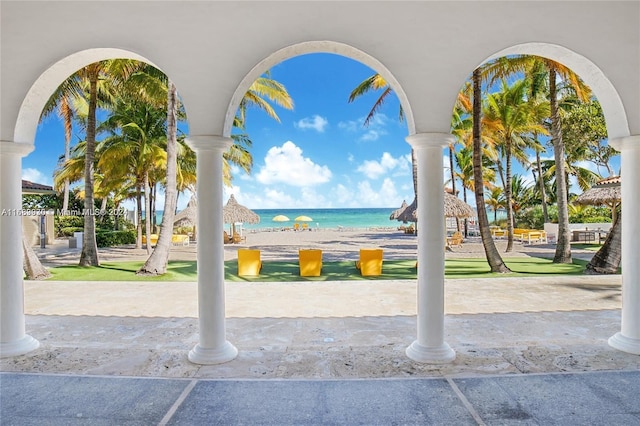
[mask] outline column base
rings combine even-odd
[[[39,341],[30,336],[31,335],[26,335],[18,341],[4,343],[0,343],[0,358],[12,357],[22,355],[37,349],[40,345]]]
[[[640,355],[640,339],[635,339],[624,336],[621,332],[615,333],[615,335],[608,339],[608,344],[615,349],[625,352],[637,355]]]
[[[222,347],[213,349],[203,348],[198,344],[189,352],[188,357],[189,361],[196,364],[212,365],[217,364],[221,364],[233,360],[238,354],[238,349],[226,340]]]
[[[456,357],[455,351],[445,342],[440,347],[428,347],[420,345],[416,339],[405,351],[405,352],[408,357],[414,361],[422,363],[442,364],[452,362]]]

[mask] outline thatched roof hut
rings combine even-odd
[[[612,209],[612,219],[615,223],[616,215],[616,211],[621,201],[621,188],[620,186],[621,180],[620,176],[613,176],[599,181],[591,188],[585,191],[575,199],[573,201],[574,203],[584,205],[606,205]]]
[[[180,227],[185,226],[195,226],[197,217],[197,200],[195,196],[192,196],[189,201],[186,208],[176,214],[174,218],[174,226]]]
[[[223,208],[223,219],[224,223],[230,223],[232,224],[238,222],[253,224],[261,222],[259,215],[254,212],[246,207],[239,204],[232,193],[227,203]]]
[[[585,191],[574,200],[574,203],[585,205],[607,205],[611,206],[611,204],[618,203],[621,199],[621,192],[620,184],[621,180],[619,176],[613,176],[595,183],[593,187]]]
[[[408,206],[408,205],[405,200],[404,199],[400,207],[392,212],[390,216],[390,220],[396,220]]]
[[[472,217],[476,214],[472,207],[457,197],[456,197],[446,192],[444,194],[444,217],[457,217],[459,218]],[[396,218],[396,220],[406,222],[417,222],[417,200],[414,199],[413,203],[404,209]]]

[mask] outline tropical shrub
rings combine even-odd
[[[57,233],[58,236],[68,237],[72,237],[73,236],[75,232],[83,232],[84,228],[82,226],[78,227],[70,226],[69,227],[65,227],[60,229]]]
[[[54,215],[54,227],[56,236],[68,236],[73,235],[73,232],[81,232],[84,230],[80,229],[80,231],[73,231],[68,228],[84,228],[84,220],[82,216],[62,216]],[[68,233],[71,232],[71,234]]]
[[[130,230],[124,231],[98,231],[96,234],[96,241],[98,247],[109,247],[126,244],[135,244],[136,240],[136,236],[135,232]]]
[[[537,229],[543,229],[544,225],[542,206],[534,206],[521,210],[515,214],[515,221],[518,228]],[[547,207],[550,222],[557,223],[557,206],[549,206]]]

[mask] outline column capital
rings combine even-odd
[[[434,147],[444,147],[455,142],[455,137],[449,133],[418,133],[408,136],[404,139],[415,149],[419,148]]]
[[[632,135],[626,137],[611,139],[613,140],[609,140],[609,144],[619,151],[628,150],[640,150],[640,135]]]
[[[34,144],[18,143],[10,141],[6,141],[2,140],[4,141],[0,141],[0,154],[2,155],[11,154],[15,154],[21,157],[25,157],[35,149]]]
[[[228,150],[234,143],[232,138],[215,135],[194,135],[186,138],[186,142],[195,152],[210,151],[219,150],[224,151]]]

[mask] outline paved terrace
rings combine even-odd
[[[1,361],[1,424],[274,424],[640,424],[637,396],[640,392],[640,357],[611,349],[606,340],[620,329],[620,276],[566,276],[562,277],[446,280],[446,340],[458,354],[454,363],[439,365],[417,364],[403,354],[416,335],[416,283],[412,281],[372,281],[282,283],[227,283],[227,337],[240,351],[236,360],[217,366],[194,365],[187,360],[187,351],[197,343],[197,283],[25,282],[27,332],[41,341],[41,347],[30,354]]]

